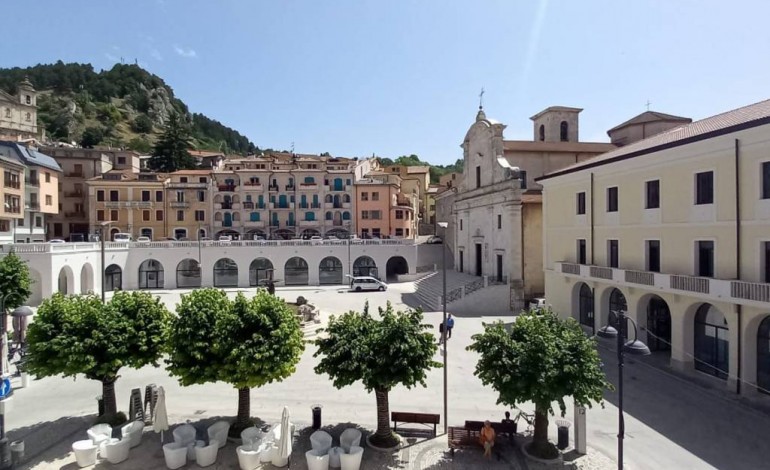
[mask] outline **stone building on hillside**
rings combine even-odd
[[[37,92],[27,78],[18,85],[16,95],[12,95],[0,89],[0,140],[20,141],[34,139],[39,139],[37,120]]]

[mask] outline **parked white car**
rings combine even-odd
[[[218,239],[219,242],[231,242],[232,240],[232,236],[230,235],[221,235]]]
[[[54,244],[58,244],[65,243],[65,240],[59,239],[52,239],[47,243]]]
[[[369,276],[357,276],[355,277],[351,277],[351,290],[358,292],[366,290],[371,291],[385,291],[389,285],[373,277]]]
[[[113,237],[113,241],[116,242],[128,242],[132,241],[132,237],[131,234],[127,233],[115,233]]]
[[[137,237],[136,242],[139,243],[147,243],[151,242],[151,241],[150,237],[144,236],[139,236],[141,237]]]
[[[429,237],[426,242],[428,244],[442,244],[443,242],[442,238],[439,236],[434,236],[436,235]]]
[[[530,301],[529,306],[529,310],[533,310],[546,308],[546,299],[544,298],[535,298]]]
[[[354,235],[350,235],[349,239],[351,243],[355,244],[359,244],[362,243],[362,239],[357,235],[353,234]]]
[[[323,238],[320,236],[314,236],[310,237],[310,241],[315,245],[324,243],[323,242]]]

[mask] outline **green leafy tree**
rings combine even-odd
[[[182,118],[177,114],[173,112],[169,117],[164,129],[163,134],[158,138],[153,151],[153,155],[149,160],[148,164],[151,169],[164,172],[171,172],[186,169],[194,169],[196,166],[196,162],[187,149],[190,148],[190,135],[188,127]]]
[[[133,150],[142,154],[146,154],[152,151],[152,145],[146,138],[142,137],[135,137],[128,142],[128,147]]]
[[[0,258],[0,295],[4,300],[4,307],[6,312],[0,312],[1,315],[24,304],[31,294],[31,287],[32,281],[27,263],[12,252]]]
[[[132,128],[135,132],[144,134],[152,132],[153,128],[153,123],[151,119],[145,114],[138,114],[134,119],[132,123]]]
[[[426,386],[425,380],[428,370],[442,365],[432,359],[438,349],[434,335],[427,331],[431,326],[423,323],[423,316],[421,310],[394,311],[389,302],[385,309],[379,309],[380,320],[369,315],[367,302],[363,313],[349,312],[337,318],[331,316],[325,337],[316,340],[317,350],[313,357],[322,357],[315,369],[316,374],[328,374],[337,389],[360,381],[369,393],[375,392],[377,407],[377,431],[370,439],[376,446],[390,447],[399,442],[390,429],[388,394],[396,386],[401,385],[411,388],[417,385]]]
[[[227,382],[238,390],[238,410],[236,422],[231,428],[231,435],[239,436],[241,430],[252,425],[250,414],[250,389],[285,379],[293,374],[304,350],[304,340],[298,319],[282,300],[260,289],[254,298],[249,299],[240,294],[231,302],[224,291],[207,287],[183,296],[177,308],[177,316],[173,323],[170,339],[170,355],[167,362],[169,372],[176,377],[183,386],[213,382]]]
[[[545,458],[554,458],[558,453],[554,446],[548,442],[547,433],[549,416],[554,414],[553,402],[557,403],[562,417],[566,412],[565,397],[572,397],[577,405],[590,407],[594,402],[603,404],[603,391],[611,387],[604,374],[594,340],[586,336],[574,319],[561,320],[549,309],[521,313],[508,331],[502,322],[485,325],[485,332],[472,336],[473,342],[467,349],[481,354],[474,373],[485,385],[489,385],[498,392],[498,403],[512,407],[519,403],[530,401],[535,404],[535,421],[533,441],[528,449],[533,455]]]
[[[80,145],[85,148],[92,148],[102,142],[105,136],[104,129],[101,127],[87,127],[83,132],[80,142]]]
[[[117,291],[108,303],[102,303],[99,297],[91,294],[66,296],[59,293],[43,301],[28,331],[28,345],[27,364],[29,372],[39,377],[62,375],[74,377],[82,373],[87,379],[101,381],[105,412],[101,419],[107,422],[114,422],[117,412],[115,385],[122,367],[140,368],[148,364],[157,365],[166,344],[171,316],[159,299],[146,292],[134,291]]]

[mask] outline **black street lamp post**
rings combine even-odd
[[[618,469],[623,470],[623,457],[624,435],[625,431],[623,409],[623,380],[624,360],[625,352],[634,355],[650,355],[650,350],[642,341],[638,340],[638,332],[636,322],[632,319],[626,316],[626,312],[621,310],[617,312],[611,311],[610,315],[615,317],[617,321],[617,328],[610,325],[606,325],[598,330],[597,335],[604,338],[616,338],[617,342],[618,378],[618,410],[619,414],[618,419]],[[634,337],[633,341],[624,341],[626,335],[624,333],[628,331],[627,322],[631,323],[634,329]]]

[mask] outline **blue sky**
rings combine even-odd
[[[340,156],[395,156],[414,153],[433,163],[450,163],[462,156],[459,146],[476,113],[480,88],[485,87],[484,104],[487,115],[507,124],[506,139],[532,139],[530,116],[551,104],[584,108],[580,123],[580,140],[607,141],[606,130],[645,110],[648,99],[651,109],[698,119],[770,97],[770,35],[767,30],[770,2],[710,0],[586,0],[514,1],[390,0],[362,1],[151,0],[118,2],[98,0],[6,0],[4,29],[0,43],[0,66],[24,66],[61,60],[93,63],[96,68],[108,68],[121,58],[140,64],[163,78],[189,106],[240,131],[261,147],[290,148],[306,153],[330,152]]]

